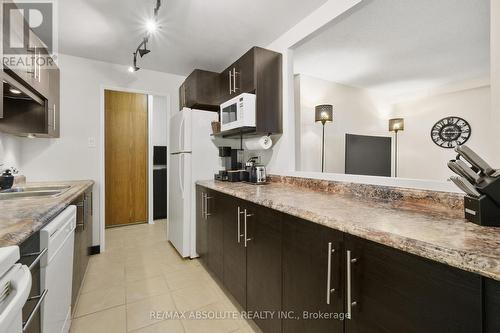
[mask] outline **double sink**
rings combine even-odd
[[[14,187],[10,189],[0,191],[0,200],[4,200],[24,198],[49,197],[53,197],[57,196],[66,191],[70,188],[70,185],[47,185],[45,186],[42,185],[38,186],[32,186]]]

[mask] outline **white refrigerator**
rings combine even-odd
[[[211,122],[219,120],[216,112],[196,110],[185,108],[172,116],[170,120],[169,191],[168,198],[169,202],[168,209],[167,238],[182,257],[197,258],[196,247],[196,214],[195,181],[213,179],[214,175],[218,170],[219,164],[218,150],[211,137]]]

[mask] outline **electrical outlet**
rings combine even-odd
[[[96,141],[94,137],[88,137],[88,147],[91,148],[95,148],[96,146]]]

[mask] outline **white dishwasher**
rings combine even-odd
[[[47,295],[41,309],[42,319],[42,333],[68,333],[71,323],[71,306],[72,284],[74,241],[74,232],[76,225],[76,206],[69,206],[55,218],[44,228],[40,231],[40,244],[41,248],[47,248],[47,254],[41,259],[41,286],[47,290]]]

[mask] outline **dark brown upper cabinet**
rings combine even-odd
[[[246,129],[244,134],[278,134],[282,133],[282,54],[259,47],[253,47],[219,75],[219,82],[218,105],[243,93],[251,93],[256,94],[256,128]],[[222,136],[230,136],[243,134],[238,130],[233,130],[229,133],[221,133]]]
[[[189,75],[179,89],[179,101],[180,109],[185,107],[190,108],[211,111],[219,111],[219,104],[217,98],[218,90],[218,79],[219,75],[218,73],[196,69]]]

